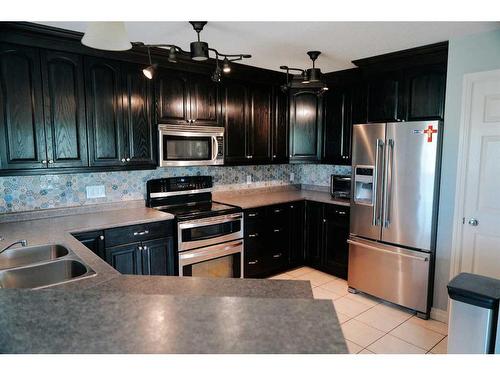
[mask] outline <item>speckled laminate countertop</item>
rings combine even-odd
[[[284,190],[270,191],[266,189],[249,189],[248,193],[244,191],[235,192],[229,191],[226,192],[222,191],[213,193],[213,200],[218,202],[237,206],[245,209],[290,202],[296,201],[307,200],[324,203],[346,206],[350,205],[349,201],[345,200],[333,199],[328,192],[312,190],[288,189]]]

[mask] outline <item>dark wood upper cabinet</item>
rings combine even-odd
[[[246,162],[248,153],[247,136],[247,129],[249,118],[249,95],[247,86],[244,82],[225,80],[223,90],[223,115],[225,131],[225,162],[230,164],[233,163],[237,164]]]
[[[87,110],[87,120],[89,139],[89,144],[90,166],[116,166],[123,165],[125,157],[124,151],[123,110],[123,101],[121,86],[121,74],[120,63],[116,61],[89,57],[85,59],[85,67]]]
[[[47,157],[45,144],[42,85],[39,49],[0,42],[0,169],[23,169],[46,168],[47,164]]]
[[[351,90],[347,87],[335,87],[329,90],[325,96],[325,108],[324,141],[323,162],[326,163],[342,165],[350,165],[351,161],[351,136],[352,132],[351,109]]]
[[[212,81],[209,75],[205,74],[192,74],[189,76],[190,84],[190,113],[189,117],[195,125],[211,125],[216,126],[221,125],[221,105],[219,97],[219,88],[218,84]]]
[[[444,117],[444,107],[446,79],[446,65],[442,64],[438,64],[411,69],[405,72],[406,93],[407,103],[406,101],[407,114],[406,118],[408,121],[429,120],[442,120]]]
[[[368,87],[366,82],[362,81],[351,85],[351,116],[353,124],[363,124],[367,122],[367,105]]]
[[[265,85],[255,85],[250,88],[250,118],[249,135],[248,139],[250,143],[248,148],[250,159],[252,163],[271,162],[271,138],[273,94],[271,86]]]
[[[323,97],[317,95],[315,91],[297,90],[292,90],[290,94],[290,133],[289,138],[290,162],[317,162],[321,161],[322,143],[323,115]]]
[[[390,72],[372,77],[368,82],[368,122],[381,122],[398,121],[402,120],[403,103],[401,99],[403,82],[399,72]]]
[[[68,167],[77,167],[88,166],[86,121],[83,64],[82,56],[65,52],[51,51],[42,51],[41,59],[44,96],[46,145],[49,168]]]
[[[289,113],[288,108],[288,94],[281,92],[280,88],[275,88],[275,103],[274,118],[272,132],[272,163],[288,163],[288,117]]]
[[[175,124],[186,124],[190,118],[189,109],[190,103],[188,82],[186,74],[181,72],[164,69],[159,69],[155,75],[157,108],[157,120],[160,122]]]
[[[155,138],[153,134],[152,115],[153,88],[150,80],[146,78],[136,65],[128,64],[122,68],[123,74],[123,102],[125,138],[124,147],[125,147],[124,154],[127,165],[155,165],[155,158],[153,150],[153,146],[155,143]]]

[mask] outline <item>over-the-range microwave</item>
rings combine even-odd
[[[212,165],[224,165],[224,127],[163,124],[158,124],[159,135],[159,158],[161,167],[170,166],[189,166]]]

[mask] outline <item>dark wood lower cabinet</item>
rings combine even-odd
[[[335,205],[309,201],[300,201],[245,210],[245,263],[244,274],[246,278],[258,278],[265,277],[282,272],[295,267],[306,265],[343,278],[347,278],[347,271],[348,251],[347,240],[349,233],[349,207]]]
[[[101,231],[95,231],[75,234],[74,237],[98,255],[114,268],[123,274],[146,275],[178,275],[176,252],[172,234],[173,230],[173,222],[167,221],[109,229]]]

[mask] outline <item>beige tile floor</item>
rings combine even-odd
[[[334,304],[350,353],[373,354],[447,354],[447,324],[433,320],[423,320],[418,318],[410,311],[361,293],[355,294],[349,294],[346,281],[308,267],[302,267],[271,277],[271,279],[289,279],[310,281],[315,299],[330,299]]]

